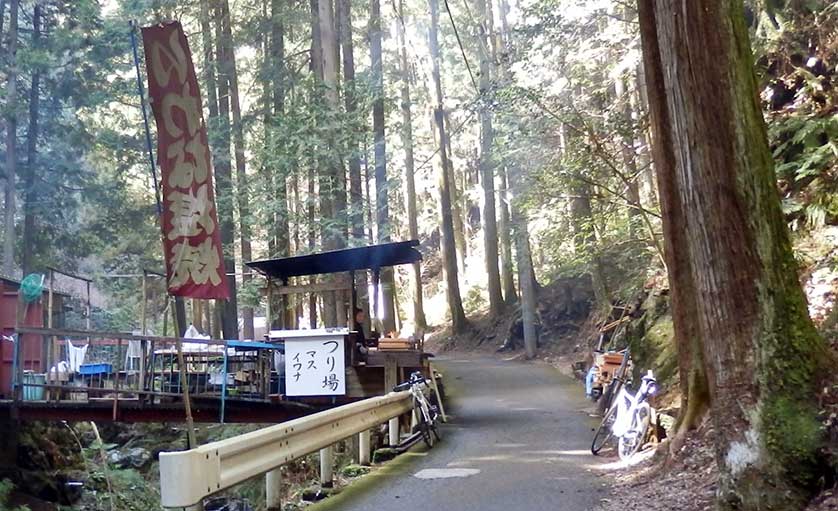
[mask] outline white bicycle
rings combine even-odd
[[[413,413],[416,420],[416,424],[413,429],[413,433],[421,432],[422,439],[429,448],[433,447],[435,441],[440,441],[442,437],[437,425],[440,420],[439,408],[430,402],[425,394],[424,390],[427,386],[427,381],[421,372],[415,372],[411,375],[409,380],[396,386],[393,390],[397,392],[402,391],[409,390],[413,398],[414,408]],[[435,399],[439,399],[438,395]]]
[[[651,424],[652,408],[647,399],[657,393],[658,387],[653,373],[650,369],[642,379],[640,387],[637,392],[633,395],[627,391],[625,386],[621,386],[613,404],[603,418],[601,423],[595,434],[592,444],[591,450],[594,455],[598,454],[612,438],[618,438],[618,454],[621,460],[627,460],[640,450],[646,439]]]

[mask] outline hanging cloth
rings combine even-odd
[[[78,372],[81,366],[84,362],[89,345],[78,347],[74,346],[68,338],[66,341],[67,345],[69,367],[71,372]]]

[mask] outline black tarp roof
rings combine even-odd
[[[422,254],[414,248],[420,244],[418,240],[407,241],[338,250],[307,255],[284,258],[254,261],[247,263],[248,266],[272,278],[285,279],[289,277],[345,272],[356,270],[373,269],[417,262],[422,260]]]

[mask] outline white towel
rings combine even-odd
[[[74,346],[69,339],[66,340],[68,351],[68,359],[70,370],[73,372],[78,372],[81,366],[84,362],[89,345],[78,347]]]

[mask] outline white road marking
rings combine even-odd
[[[421,479],[434,479],[457,478],[462,478],[471,476],[480,473],[480,469],[466,468],[449,468],[445,469],[424,469],[414,474],[414,477]]]

